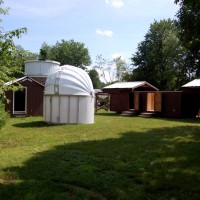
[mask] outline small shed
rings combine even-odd
[[[150,110],[151,105],[154,105],[154,93],[150,92],[153,91],[158,91],[158,88],[157,88],[145,81],[135,81],[133,82],[121,82],[115,83],[111,85],[107,86],[103,88],[103,92],[106,93],[110,94],[110,110],[115,112],[120,113],[123,111],[127,111],[131,109],[139,109],[139,93],[135,91],[148,91],[147,97],[148,99],[148,105]]]
[[[22,87],[23,85],[23,89],[13,92],[15,91],[7,91],[6,93],[6,97],[9,101],[9,102],[6,106],[6,111],[12,116],[41,116],[43,112],[43,97],[44,85],[43,85],[35,80],[27,76],[21,78],[14,80],[16,81],[7,82],[5,85],[17,84],[18,82]]]
[[[43,114],[45,123],[62,124],[90,124],[94,123],[94,98],[95,96],[92,83],[90,77],[85,71],[80,68],[68,65],[64,65],[58,70],[52,73],[48,76],[45,84],[44,101],[44,109]]]
[[[43,114],[43,102],[44,86],[47,76],[54,71],[58,70],[60,67],[60,63],[55,61],[49,60],[27,60],[29,61],[25,61],[25,76],[10,82],[5,83],[5,85],[15,84],[19,83],[23,86],[23,90],[15,91],[17,92],[9,91],[6,93],[6,97],[9,101],[10,103],[6,105],[6,111],[8,111],[9,112],[11,116],[31,116],[29,115],[38,116],[42,116]]]
[[[151,91],[151,93],[150,93],[146,91],[141,91],[139,92],[134,92],[135,96],[137,93],[138,99],[138,101],[137,105],[139,106],[135,107],[135,108],[140,116],[158,116],[163,117],[178,118],[182,118],[183,116],[183,112],[182,108],[184,108],[182,103],[183,99],[183,93],[180,91]]]

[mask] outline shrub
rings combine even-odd
[[[8,118],[8,114],[5,110],[5,105],[2,101],[1,99],[0,102],[0,130],[4,124],[5,126],[6,119]]]

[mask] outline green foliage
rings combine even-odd
[[[9,90],[16,90],[18,89],[17,85],[5,85],[5,83],[11,81],[15,79],[22,74],[22,70],[24,63],[23,64],[24,60],[25,59],[31,55],[29,53],[27,57],[27,52],[18,47],[16,47],[13,41],[13,38],[17,38],[21,37],[21,35],[27,32],[26,28],[17,29],[9,32],[4,31],[4,30],[1,26],[0,31],[0,128],[4,125],[6,120],[8,116],[6,112],[5,111],[4,103],[5,97],[5,92]],[[8,8],[2,8],[3,1],[1,0],[0,3],[0,15],[4,15],[8,14]],[[2,21],[1,19],[0,22]]]
[[[15,79],[15,75],[19,73],[21,69],[20,70],[18,59],[19,61],[19,52],[13,41],[14,36],[15,37],[17,38],[21,37],[21,35],[27,32],[27,29],[25,28],[17,29],[6,33],[2,27],[0,30],[0,77],[0,98],[3,98],[4,96],[5,91],[12,89],[12,86],[8,86],[1,87],[5,84],[4,83],[12,80]],[[8,10],[6,9],[1,8],[0,10],[0,14],[4,14],[3,15],[7,14]],[[3,1],[0,1],[0,7],[2,3],[3,5]]]
[[[45,48],[44,49],[40,49],[40,59],[45,60],[47,59],[47,52]]]
[[[90,70],[88,74],[90,77],[93,84],[93,88],[96,89],[100,89],[101,87],[101,81],[100,81],[98,72],[94,69],[93,69],[91,70]]]
[[[181,46],[178,36],[178,30],[175,21],[168,19],[169,20],[154,21],[150,26],[149,30],[145,36],[145,40],[138,45],[138,49],[131,59],[135,67],[133,73],[132,80],[143,80],[147,81],[162,90],[175,90],[180,88],[190,77],[192,73],[188,59],[187,55],[188,53],[185,48]]]
[[[2,101],[1,99],[0,101],[0,129],[1,129],[3,125],[4,127],[7,117],[8,119],[8,114],[5,110],[5,105]]]
[[[200,186],[199,182],[200,172],[200,159],[199,155],[200,145],[200,126],[199,119],[186,120],[186,119],[179,120],[152,118],[128,117],[122,117],[109,112],[101,112],[95,115],[95,124],[89,125],[48,125],[43,122],[41,117],[19,118],[12,118],[8,120],[5,127],[1,130],[0,139],[0,194],[1,200],[13,200],[20,199],[43,200],[53,199],[60,200],[64,199],[75,200],[89,199],[104,200],[102,199],[117,200],[121,199],[126,200],[170,200],[174,199],[181,200],[199,200],[199,196]]]
[[[33,53],[27,50],[26,50],[19,45],[18,45],[15,47],[16,49],[15,53],[14,51],[15,56],[14,54],[15,61],[14,59],[13,62],[12,66],[16,67],[15,68],[15,69],[12,75],[13,77],[18,78],[22,77],[24,74],[25,65],[25,61],[30,60],[34,60],[38,59],[38,55],[37,53]]]
[[[58,61],[62,65],[66,64],[71,65],[82,68],[82,69],[86,69],[86,65],[87,66],[91,64],[91,60],[88,49],[86,48],[84,44],[79,42],[75,42],[74,40],[67,41],[63,40],[60,41],[62,42],[57,42],[55,45],[51,46],[50,47],[47,43],[43,43],[43,44],[40,50],[40,58],[43,59],[48,59]]]
[[[192,66],[193,64],[195,75],[196,77],[200,77],[200,27],[200,1],[198,0],[175,0],[175,3],[180,5],[180,9],[177,13],[178,20],[178,24],[180,28],[180,33],[179,31],[180,38],[183,44],[190,52],[190,59]]]

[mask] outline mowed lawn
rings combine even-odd
[[[6,126],[0,132],[0,200],[50,200],[71,199],[127,200],[152,200],[200,200],[200,119],[180,120],[172,119],[130,117],[124,117],[105,112],[95,115],[95,124],[89,125],[48,125],[43,122],[41,117],[15,118],[8,119]]]

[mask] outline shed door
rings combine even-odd
[[[155,111],[157,112],[161,112],[162,110],[162,93],[160,92],[156,92],[155,95]]]
[[[139,110],[139,93],[138,92],[134,92],[134,108],[135,110]]]
[[[154,111],[154,99],[155,101],[154,97],[154,93],[147,93],[147,111]]]
[[[16,114],[24,114],[26,113],[27,101],[27,88],[24,88],[24,89],[14,92],[13,93],[13,113]]]
[[[133,93],[129,93],[129,109],[134,109],[134,94]]]

